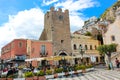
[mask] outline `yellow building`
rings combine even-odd
[[[73,53],[72,51],[73,55],[74,56],[76,56],[74,57],[78,59],[76,61],[75,59],[75,64],[78,63],[80,63],[82,60],[83,58],[83,62],[89,63],[93,62],[98,63],[104,60],[102,58],[104,57],[100,57],[99,52],[96,50],[97,48],[100,44],[100,42],[99,41],[92,38],[91,37],[82,35],[76,33],[71,35],[72,43],[72,49]],[[95,61],[93,59],[94,57]]]

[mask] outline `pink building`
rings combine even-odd
[[[28,60],[32,61],[32,65],[35,67],[39,65],[46,65],[46,60],[41,60],[45,58],[45,57],[49,57],[52,56],[52,42],[50,41],[46,41],[32,40],[27,40],[27,50],[29,57],[28,55]],[[52,62],[47,61],[47,65],[48,64]],[[38,59],[40,60],[37,60]]]
[[[32,66],[34,66],[34,67],[43,64],[41,65],[46,65],[46,61],[45,60],[41,60],[37,61],[39,60],[35,60],[33,59],[38,59],[38,58],[40,59],[44,57],[48,57],[52,56],[52,43],[49,41],[41,41],[37,40],[21,39],[16,39],[14,40],[3,47],[2,50],[1,59],[4,60],[4,63],[10,63],[11,66],[13,66],[17,63],[19,65],[20,65],[25,63],[25,59],[29,59],[31,61],[27,61],[29,62],[27,63],[32,62]]]
[[[24,61],[24,60],[26,57],[27,51],[26,44],[27,42],[26,41],[28,40],[24,39],[14,39],[14,40],[3,47],[2,46],[1,55],[1,59],[4,60],[5,63],[9,63],[10,61],[11,64],[15,64],[13,63],[17,61],[19,65],[19,62]]]

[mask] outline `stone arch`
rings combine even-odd
[[[68,53],[65,51],[60,51],[58,54],[58,56],[68,56]]]
[[[59,56],[67,56],[67,54],[63,52],[64,53],[60,53]]]

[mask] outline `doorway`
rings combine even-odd
[[[63,59],[59,60],[59,65],[66,65],[67,63],[67,61],[64,57],[65,56],[67,56],[67,54],[63,52],[58,55],[61,56],[62,56],[62,58]]]

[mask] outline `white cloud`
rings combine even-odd
[[[38,39],[42,31],[44,22],[43,23],[44,19],[44,13],[42,12],[43,11],[37,8],[31,8],[33,9],[21,11],[16,14],[18,15],[9,15],[9,21],[1,26],[0,27],[0,48],[4,46],[6,45],[4,44],[6,44],[12,40],[18,38],[23,38],[34,39]]]
[[[69,9],[71,11],[78,11],[88,8],[93,7],[99,5],[99,3],[94,1],[95,0],[65,0],[65,1],[55,4],[55,7],[61,7],[65,9]]]
[[[49,5],[58,1],[59,0],[46,0],[48,1],[44,0],[43,1],[43,5]]]
[[[54,4],[55,8],[57,8],[61,7],[63,10],[68,9],[70,14],[70,22],[71,30],[72,32],[79,29],[84,25],[84,21],[89,18],[85,17],[87,16],[84,16],[84,13],[83,15],[81,11],[88,8],[97,6],[100,4],[94,0],[64,0],[61,2],[57,2],[59,3]]]
[[[44,14],[42,10],[38,8],[31,8],[33,9],[21,11],[19,12],[15,15],[9,15],[9,19],[7,23],[5,23],[1,26],[0,27],[0,48],[4,46],[9,42],[14,39],[19,38],[37,39],[38,39],[42,31],[44,23]],[[84,9],[85,9],[96,6],[97,5],[99,4],[93,0],[43,0],[43,5],[46,6],[46,5],[48,6],[52,4],[57,8],[61,7],[63,10],[68,9],[69,9],[70,13],[70,24],[71,30],[72,32],[76,30],[80,29],[84,22],[84,21],[87,17],[83,16],[85,15],[80,12]]]

